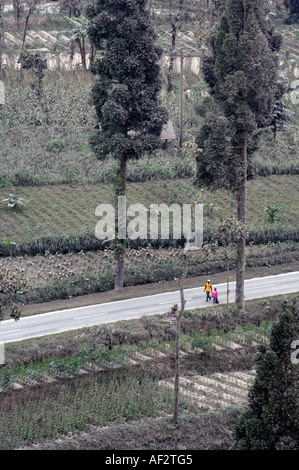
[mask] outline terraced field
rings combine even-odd
[[[199,375],[188,378],[182,377],[180,392],[182,396],[185,396],[197,403],[199,408],[206,410],[214,410],[218,408],[224,408],[232,406],[242,406],[247,404],[248,396],[248,391],[253,382],[255,371],[251,370],[244,372],[217,373],[208,377]],[[164,380],[160,382],[161,386],[173,388],[173,380],[166,381]]]
[[[26,243],[49,236],[65,237],[83,235],[87,233],[93,233],[98,219],[95,215],[95,209],[100,204],[113,202],[113,185],[65,185],[38,187],[28,187],[18,188],[18,193],[15,188],[0,188],[0,213],[1,217],[0,226],[3,239],[9,238],[17,243],[21,242]],[[288,226],[297,227],[298,213],[298,179],[297,175],[283,176],[272,176],[268,178],[258,178],[248,183],[248,230],[276,226],[267,219],[264,211],[268,205],[281,205],[283,210],[279,214],[277,223],[282,224],[281,229]],[[152,181],[138,184],[128,183],[127,202],[128,206],[136,202],[144,205],[148,208],[152,204],[191,203],[196,196],[197,190],[190,180],[176,180],[175,185],[173,181],[158,182]],[[217,226],[220,219],[235,210],[234,196],[225,190],[206,191],[205,210],[204,214],[207,228]],[[2,200],[8,197],[10,193],[25,200],[26,206],[20,207],[15,210],[7,208]]]
[[[217,373],[207,376],[197,375],[193,375],[189,377],[181,377],[180,382],[180,395],[182,399],[186,397],[192,402],[197,405],[199,411],[203,411],[212,410],[234,406],[242,406],[247,404],[248,398],[248,391],[254,380],[255,374],[255,369],[239,372]],[[56,372],[55,377],[47,375],[42,378],[42,380],[26,379],[11,383],[10,388],[17,391],[25,387],[32,386],[36,387],[40,383],[51,383],[64,377],[64,374]],[[141,361],[148,361],[165,354],[157,352],[152,357],[136,354],[133,359],[127,359],[125,363],[133,365],[137,364]],[[168,380],[160,380],[159,385],[173,390],[174,386],[173,379],[169,378]],[[91,371],[95,371],[95,367],[87,367],[79,370],[77,374],[86,374]],[[97,372],[102,369],[96,368]],[[0,392],[5,390],[1,387]]]
[[[135,348],[129,347],[122,352],[118,351],[114,357],[112,352],[113,361],[101,366],[86,359],[85,363],[81,361],[75,362],[70,359],[62,362],[52,362],[42,369],[28,367],[28,373],[24,373],[24,367],[20,373],[16,372],[11,378],[8,388],[19,390],[24,387],[35,386],[41,383],[49,383],[78,374],[80,375],[118,368],[127,365],[133,367],[142,364],[158,363],[174,357],[175,351],[174,342],[152,343]],[[181,399],[186,398],[202,411],[233,406],[241,406],[247,403],[248,391],[253,382],[255,375],[255,369],[243,371],[221,372],[209,375],[193,374],[184,374],[180,380],[180,391]],[[254,328],[242,331],[238,328],[233,332],[225,335],[217,334],[207,337],[209,341],[209,346],[198,347],[194,344],[191,337],[183,336],[180,353],[181,360],[186,359],[195,355],[207,354],[213,362],[213,354],[220,351],[232,351],[242,355],[247,347],[255,347],[259,344],[268,344],[268,330],[264,328]],[[159,385],[168,389],[173,389],[174,379],[170,377],[159,381]],[[1,391],[7,390],[7,387],[3,388],[3,377]],[[170,321],[175,321],[174,317],[170,317]]]
[[[77,50],[70,61],[70,36],[67,30],[71,28],[65,20],[65,31],[52,29],[42,30],[34,27],[29,29],[26,36],[26,45],[27,49],[35,52],[40,52],[43,56],[47,58],[47,65],[50,70],[61,68],[71,70],[82,65],[80,53]],[[171,42],[171,34],[169,29],[164,26],[168,24],[168,9],[157,9],[153,8],[153,16],[157,23],[157,30],[160,43],[166,52],[161,62],[162,66],[167,64],[169,59],[167,55]],[[11,68],[19,68],[18,59],[18,52],[21,48],[23,31],[15,33],[6,30],[4,38],[5,40],[5,45],[9,52],[3,55],[4,64]],[[184,46],[184,50],[186,53],[198,55],[198,50],[196,37],[195,33],[192,29],[192,22],[187,22],[183,32],[178,32],[177,43],[178,47]],[[53,2],[40,5],[38,9],[38,15],[43,16],[50,15],[54,18],[58,18],[62,24],[63,13],[61,13],[58,4]],[[185,68],[189,69],[194,73],[199,74],[200,62],[199,57],[190,57],[185,60]],[[180,64],[180,58],[175,59],[174,70],[179,72]],[[87,41],[86,58],[87,67],[89,67],[89,45]],[[196,8],[190,17],[191,21],[195,19]],[[9,4],[6,8],[6,12],[11,12],[12,8]]]
[[[76,51],[70,60],[70,36],[68,32],[70,26],[66,21],[64,30],[51,28],[50,23],[47,30],[43,30],[39,27],[29,27],[26,38],[26,49],[41,53],[47,60],[48,69],[52,70],[59,69],[71,70],[82,66],[80,52]],[[184,68],[199,76],[201,63],[198,45],[198,38],[200,26],[198,22],[198,15],[197,8],[188,4],[183,10],[187,16],[183,20],[183,26],[177,34],[176,43],[177,50],[183,47],[185,54],[191,55],[184,60]],[[281,56],[281,63],[287,62],[286,66],[287,74],[296,79],[299,75],[299,43],[298,34],[295,27],[283,25],[284,41]],[[152,14],[156,25],[156,31],[164,53],[161,63],[162,67],[169,63],[169,52],[171,48],[171,29],[169,21],[169,10],[160,6],[159,2],[153,2]],[[18,55],[22,45],[22,31],[16,33],[6,30],[4,38],[7,51],[3,56],[4,64],[10,68],[19,68]],[[46,17],[50,15],[54,18],[58,18],[61,22],[63,16],[57,3],[46,3],[38,7],[37,15]],[[178,56],[174,62],[174,72],[180,72],[180,60]],[[89,68],[89,46],[87,41],[86,62]],[[6,13],[12,12],[12,5],[6,5]]]

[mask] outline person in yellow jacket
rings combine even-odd
[[[206,292],[206,302],[211,299],[212,287],[211,282],[209,279],[206,284],[205,283],[204,292]]]

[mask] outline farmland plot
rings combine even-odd
[[[224,408],[232,406],[241,406],[246,404],[248,399],[248,391],[254,380],[254,370],[243,372],[222,373],[214,374],[208,377],[199,375],[190,377],[181,377],[180,382],[180,394],[196,402],[199,408],[207,410],[214,410],[217,408]],[[160,381],[160,386],[167,387],[173,389],[174,385],[172,379]]]

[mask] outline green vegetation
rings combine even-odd
[[[1,397],[1,409],[5,410],[7,406],[12,406],[10,412],[1,413],[1,425],[0,438],[2,450],[8,450],[26,444],[34,443],[46,438],[55,439],[62,435],[89,429],[91,425],[98,426],[106,425],[110,422],[123,422],[140,419],[149,416],[155,417],[159,413],[164,412],[169,413],[172,403],[172,396],[171,391],[160,387],[157,381],[144,371],[129,374],[126,370],[119,372],[113,370],[104,375],[91,376],[83,380],[79,377],[66,384],[51,384],[35,390],[25,401],[21,398],[15,402],[15,397]],[[188,409],[188,403],[186,399],[183,408]]]
[[[298,360],[293,343],[298,344],[299,332],[298,315],[299,309],[298,300],[290,304],[286,303],[280,315],[271,330],[269,348],[265,345],[259,347],[256,362],[257,374],[253,385],[249,393],[249,409],[242,416],[236,427],[234,449],[241,450],[297,450],[299,445],[298,426],[299,415],[298,400],[299,375]],[[291,359],[294,353],[294,360]]]
[[[169,332],[170,340],[156,338],[153,334],[157,327],[157,319],[152,319],[143,324],[154,337],[149,340],[141,340],[134,344],[120,344],[109,348],[108,345],[81,343],[76,353],[71,356],[48,358],[42,362],[35,361],[12,366],[8,362],[4,369],[0,370],[0,388],[5,391],[11,388],[13,383],[28,384],[43,380],[49,380],[59,377],[70,377],[86,368],[92,370],[108,370],[128,364],[130,359],[134,359],[137,353],[147,356],[152,356],[154,350],[173,355],[175,350],[173,328]],[[264,344],[269,338],[272,323],[264,320],[259,326],[247,323],[244,327],[238,326],[231,331],[212,329],[209,336],[197,330],[181,335],[181,351],[201,354],[211,359],[216,352],[216,345],[224,345],[234,341],[240,342],[244,348],[253,344]],[[199,316],[199,312],[195,311],[185,315],[190,321],[195,315]],[[169,320],[166,320],[164,328],[169,328]],[[197,318],[197,327],[199,322]]]
[[[95,427],[87,432],[74,434],[71,439],[66,437],[55,440],[50,440],[27,447],[28,449],[43,450],[100,450],[105,451],[131,449],[165,451],[166,448],[175,451],[178,444],[190,451],[195,450],[221,450],[229,448],[235,421],[243,411],[239,408],[232,407],[227,409],[222,409],[206,413],[181,412],[179,426],[170,423],[168,417],[154,418],[145,418],[139,421],[114,424],[104,427]],[[217,428],[217,437],[214,433]]]
[[[3,204],[0,208],[1,219],[0,224],[2,240],[9,238],[20,246],[15,251],[20,254],[25,253],[34,255],[48,250],[52,252],[58,251],[62,252],[86,250],[99,247],[99,242],[95,239],[94,232],[97,221],[95,214],[96,207],[100,204],[113,201],[113,185],[57,185],[42,187],[21,187],[18,196],[26,200],[26,205],[22,210],[12,211]],[[276,241],[282,241],[290,239],[299,239],[293,236],[298,228],[298,176],[272,176],[266,179],[260,178],[248,182],[248,230],[252,234],[248,240],[257,243],[266,243],[270,241],[275,241],[275,237],[271,238],[271,233],[277,233]],[[196,189],[189,180],[135,183],[128,184],[127,193],[127,199],[128,205],[138,202],[148,208],[151,204],[163,202],[167,204],[178,203],[191,203],[196,197]],[[235,212],[236,208],[234,197],[229,191],[219,190],[206,192],[206,199],[212,202],[216,208],[205,217],[204,231],[208,237],[210,230],[217,228],[221,218]],[[267,221],[264,210],[270,205],[284,205],[285,210],[279,214],[279,220],[273,224]],[[0,199],[5,199],[13,189],[0,188]]]
[[[112,158],[102,162],[97,161],[89,145],[89,140],[92,129],[97,123],[90,101],[90,95],[93,79],[90,75],[85,75],[79,71],[72,73],[47,70],[43,82],[43,101],[38,101],[30,84],[30,76],[20,86],[13,75],[7,83],[5,89],[6,104],[0,111],[1,125],[0,129],[1,153],[0,186],[33,186],[74,183],[78,184],[95,183],[113,183],[117,163]],[[288,130],[278,133],[277,146],[273,147],[271,132],[266,131],[262,138],[260,148],[253,157],[252,164],[253,174],[263,176],[275,174],[296,174],[298,170],[298,156],[296,149],[295,135],[298,130],[298,109],[293,105],[295,116],[289,124]],[[188,178],[193,178],[195,171],[195,157],[189,149],[182,149],[183,161],[176,145],[170,141],[168,151],[159,150],[153,157],[144,156],[137,162],[128,162],[127,180],[133,182]],[[188,105],[185,109],[185,142],[192,141],[200,121],[193,108],[202,100],[200,89],[201,85],[197,75],[187,74],[191,93]],[[178,137],[179,125],[179,89],[174,94],[174,102],[170,108],[170,116]],[[165,97],[163,103],[169,105]],[[175,76],[176,84],[179,77]],[[20,159],[20,147],[22,152]]]
[[[16,321],[20,318],[21,314],[21,310],[19,304],[15,300],[15,296],[19,294],[23,294],[26,290],[27,286],[27,282],[25,278],[19,273],[15,270],[12,270],[6,267],[1,264],[0,267],[0,321],[4,320],[4,313],[5,309],[8,309],[11,317]]]
[[[297,0],[284,0],[284,4],[285,4],[289,11],[289,16],[286,21],[288,23],[294,23],[299,22],[299,7],[298,2],[295,1]]]

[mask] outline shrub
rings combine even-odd
[[[193,348],[199,348],[203,350],[203,354],[207,357],[209,357],[212,355],[213,347],[212,345],[213,341],[212,337],[209,337],[204,335],[200,332],[194,337],[191,344]]]
[[[299,340],[299,307],[298,298],[290,302],[285,302],[283,309],[271,331],[269,348],[260,345],[256,363],[256,379],[249,393],[249,410],[243,414],[235,429],[235,441],[232,447],[236,450],[276,450],[280,449],[289,450],[299,447],[299,405],[298,401],[299,379],[299,366],[291,360],[292,349],[291,345],[294,340]]]
[[[277,218],[278,213],[283,211],[284,209],[285,208],[281,205],[268,205],[264,211],[267,214],[268,218],[269,221],[272,222],[276,221],[278,217]]]

